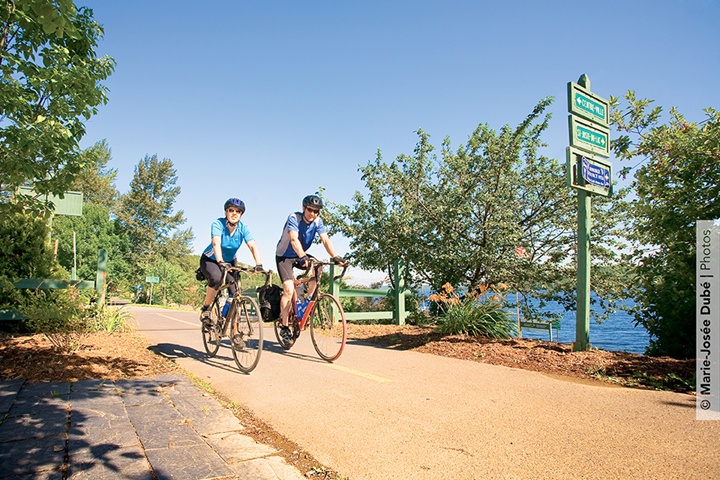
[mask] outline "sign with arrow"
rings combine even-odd
[[[580,189],[600,195],[605,196],[612,196],[612,163],[608,160],[602,159],[572,147],[567,147],[567,175],[569,186],[573,188]]]
[[[568,109],[570,113],[604,127],[609,127],[609,101],[601,97],[573,82],[568,82]]]
[[[596,154],[605,157],[609,157],[610,134],[609,129],[584,120],[570,114],[569,118],[570,140],[570,146],[583,150],[592,154]]]

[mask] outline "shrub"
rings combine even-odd
[[[66,353],[72,352],[78,348],[83,337],[92,330],[92,323],[91,312],[84,307],[88,304],[88,297],[84,295],[77,289],[70,288],[65,290],[29,290],[25,291],[18,309],[28,319],[27,324],[31,331],[44,334],[59,351]]]
[[[96,308],[92,318],[92,332],[105,332],[109,333],[120,332],[126,332],[132,329],[128,321],[133,315],[122,307],[112,307],[104,305]]]
[[[473,336],[484,336],[492,338],[505,339],[517,334],[517,324],[504,309],[504,297],[494,290],[482,287],[462,297],[458,296],[451,285],[445,284],[440,293],[431,295],[430,300],[444,305],[443,312],[438,321],[438,331],[447,335],[467,334]],[[503,285],[499,285],[496,290],[504,289]]]

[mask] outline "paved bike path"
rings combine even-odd
[[[184,368],[195,373],[227,397],[243,405],[282,434],[301,445],[323,463],[353,480],[408,478],[421,479],[546,478],[717,478],[720,474],[720,422],[695,421],[695,396],[574,382],[529,371],[372,346],[352,341],[334,365],[318,360],[305,331],[291,351],[281,352],[270,329],[265,330],[266,345],[257,370],[246,376],[234,369],[229,349],[210,361],[204,357],[199,328],[190,326],[195,317],[187,312],[157,314],[148,310],[135,310],[142,333]]]
[[[259,444],[243,433],[244,428],[230,410],[222,406],[216,398],[202,391],[183,375],[165,375],[152,378],[115,381],[88,380],[76,382],[53,382],[27,383],[23,380],[0,381],[0,478],[5,479],[161,479],[179,479],[188,480],[218,478],[229,479],[299,480],[305,477],[296,469],[289,465],[271,447]]]

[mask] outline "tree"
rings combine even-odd
[[[96,58],[95,49],[103,33],[102,27],[93,19],[92,10],[85,8],[77,9],[71,0],[8,0],[0,3],[0,139],[0,192],[7,197],[19,186],[31,183],[37,193],[63,195],[86,163],[87,158],[80,154],[78,143],[85,133],[84,121],[96,113],[99,105],[107,102],[106,87],[101,84],[113,72],[115,63],[111,57]],[[31,198],[20,198],[26,202],[32,202]],[[7,202],[3,202],[4,207],[12,206]]]
[[[575,195],[566,183],[563,165],[538,153],[543,144],[540,138],[549,123],[550,114],[544,112],[553,99],[543,99],[517,128],[505,125],[498,134],[486,124],[479,125],[468,141],[455,152],[451,151],[449,138],[444,140],[441,160],[433,154],[434,149],[426,132],[418,131],[419,141],[412,156],[400,155],[393,163],[385,164],[379,151],[375,161],[360,169],[369,194],[355,193],[352,206],[330,204],[324,217],[329,225],[351,239],[352,257],[359,266],[370,269],[387,269],[398,258],[405,260],[410,282],[429,284],[438,292],[445,283],[471,288],[504,283],[517,290],[551,298],[558,289],[564,288],[569,309],[574,306],[573,285],[562,284],[566,277],[574,278],[576,211]],[[605,228],[597,237],[598,259],[613,258],[614,250],[607,247],[612,228]]]
[[[134,280],[138,282],[143,281],[146,274],[159,257],[174,263],[173,259],[189,254],[191,250],[190,245],[193,238],[192,229],[177,230],[185,221],[182,211],[174,212],[173,207],[181,188],[176,185],[177,177],[172,161],[168,159],[158,160],[157,155],[144,157],[135,168],[135,173],[130,185],[130,191],[120,197],[117,218],[121,231],[130,239],[132,252],[130,261],[134,269]]]
[[[115,183],[117,173],[116,169],[110,169],[107,165],[111,159],[111,151],[105,140],[101,140],[91,147],[82,151],[80,155],[83,159],[84,168],[78,172],[70,186],[70,190],[82,192],[84,203],[90,203],[105,207],[113,212],[118,195]]]
[[[623,169],[624,176],[634,171],[630,187],[635,195],[630,204],[630,237],[634,248],[628,259],[637,265],[637,279],[631,292],[638,305],[634,312],[636,321],[645,327],[651,336],[648,353],[689,359],[695,355],[695,322],[696,308],[695,285],[696,247],[695,221],[699,219],[720,219],[720,113],[713,109],[706,109],[706,120],[698,124],[688,122],[674,107],[670,111],[670,121],[666,124],[660,124],[662,107],[649,109],[652,100],[637,99],[633,91],[624,95],[627,105],[622,109],[618,98],[612,98],[612,123],[622,135],[613,142],[613,151],[619,160],[634,164]]]
[[[68,271],[72,271],[73,265],[77,264],[77,275],[79,279],[94,280],[96,275],[98,256],[99,249],[105,249],[108,255],[107,268],[107,276],[110,289],[115,291],[120,288],[128,288],[122,281],[132,271],[126,260],[130,251],[130,239],[119,231],[117,224],[110,217],[108,207],[94,203],[84,203],[82,216],[70,216],[56,217],[53,223],[53,238],[58,241],[58,262]],[[73,233],[75,237],[75,252],[73,252]]]

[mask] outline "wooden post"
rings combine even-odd
[[[95,285],[96,290],[98,294],[98,305],[103,306],[105,302],[106,286],[107,257],[107,251],[104,249],[99,249],[98,256],[98,264]]]
[[[405,304],[405,270],[404,263],[401,259],[397,259],[394,264],[394,269],[395,287],[393,291],[394,299],[394,311],[393,316],[394,320],[397,325],[404,325],[406,317]]]

